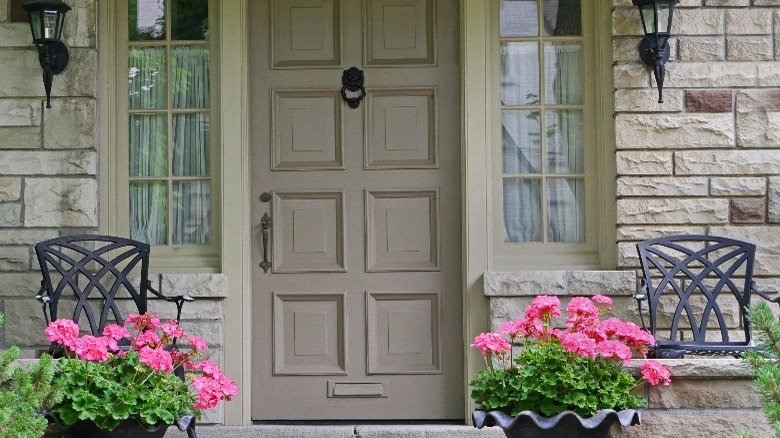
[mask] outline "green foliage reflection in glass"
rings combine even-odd
[[[208,21],[208,0],[171,0],[168,4],[163,0],[128,0],[128,37],[130,41],[161,40],[166,39],[166,21],[169,14],[171,19],[170,30],[172,40],[201,40],[208,39],[209,28]]]

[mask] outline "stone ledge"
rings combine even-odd
[[[751,379],[752,377],[749,369],[740,359],[732,358],[686,358],[682,359],[656,359],[661,363],[671,369],[673,382],[675,378],[696,379]],[[639,374],[639,370],[643,359],[633,360],[627,367],[633,374]]]
[[[632,296],[636,289],[636,276],[634,272],[629,270],[619,271],[597,271],[523,271],[501,272],[483,272],[484,292],[485,296],[492,297],[530,297],[542,294],[567,295],[590,295],[599,294],[623,296]]]

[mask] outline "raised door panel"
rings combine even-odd
[[[439,294],[434,292],[405,293],[387,292],[367,292],[366,297],[367,329],[367,354],[368,374],[441,374],[441,354]]]
[[[315,192],[274,192],[273,257],[273,273],[345,272],[344,235],[344,192]]]
[[[435,7],[434,0],[364,0],[365,35],[365,66],[430,66],[436,64],[435,37]]]
[[[366,169],[402,169],[437,168],[437,140],[436,136],[437,124],[436,120],[437,108],[434,88],[422,88],[420,89],[395,89],[369,90],[365,107],[366,116],[365,165]]]
[[[419,271],[439,271],[439,232],[438,209],[438,190],[374,190],[366,192],[366,272]]]
[[[340,0],[271,0],[271,7],[272,12],[271,37],[272,56],[271,63],[272,68],[297,68],[310,66],[329,67],[337,67],[341,64],[340,47],[341,32],[340,17]]]
[[[274,333],[273,358],[273,375],[345,375],[347,371],[346,340],[344,302],[345,298],[344,293],[302,294],[298,293],[274,293],[273,329]]]
[[[342,108],[339,93],[335,91],[301,90],[273,90],[272,95],[272,153],[273,171],[343,169],[342,122]]]

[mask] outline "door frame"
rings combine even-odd
[[[221,31],[217,37],[221,43],[218,77],[222,102],[220,112],[222,158],[222,185],[224,192],[233,196],[224,196],[221,213],[223,230],[240,230],[241,239],[222,239],[222,272],[228,276],[228,294],[224,302],[223,333],[231,333],[231,341],[223,344],[223,370],[235,380],[240,392],[232,402],[224,404],[224,425],[247,425],[251,423],[252,274],[255,267],[251,258],[251,176],[249,170],[249,120],[248,24],[246,11],[250,0],[221,0],[218,13]],[[468,422],[474,405],[470,400],[467,382],[479,368],[482,360],[478,353],[469,351],[467,339],[474,333],[486,330],[488,325],[488,302],[483,293],[482,274],[488,267],[487,229],[488,225],[488,177],[487,170],[488,158],[484,140],[488,135],[486,79],[490,75],[488,20],[490,3],[483,0],[460,0],[461,106],[462,269],[463,323],[465,360],[463,365],[464,421]]]

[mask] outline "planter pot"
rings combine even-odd
[[[121,422],[115,429],[108,431],[100,429],[91,421],[79,421],[65,429],[62,437],[69,437],[73,438],[80,437],[103,438],[131,438],[135,437],[154,438],[163,438],[167,429],[171,425],[162,424],[151,427],[144,426],[139,421],[134,418],[130,418]]]
[[[50,422],[58,425],[63,438],[82,438],[86,437],[93,438],[163,438],[167,429],[172,425],[166,424],[159,424],[151,427],[143,425],[135,418],[131,418],[124,420],[115,428],[109,431],[98,428],[95,423],[89,420],[85,420],[79,421],[67,427],[62,425],[56,415],[48,413],[46,415]],[[188,414],[181,416],[179,420],[175,425],[180,431],[186,431],[189,438],[198,438],[195,429],[195,416]]]
[[[566,411],[549,418],[530,411],[523,411],[517,417],[512,417],[502,412],[495,411],[491,412],[475,411],[472,416],[475,427],[480,429],[486,426],[501,426],[507,438],[603,438],[608,436],[609,431],[615,423],[625,427],[640,424],[641,414],[638,410],[628,409],[617,412],[613,410],[606,409],[600,411],[592,417],[583,418],[571,411]]]

